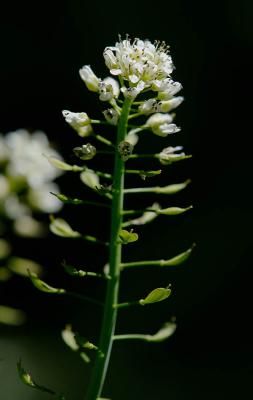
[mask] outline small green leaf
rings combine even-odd
[[[176,266],[182,263],[187,260],[190,256],[195,246],[195,244],[193,244],[192,247],[172,258],[167,260],[161,260],[161,266]]]
[[[186,188],[191,181],[190,180],[186,180],[185,182],[177,184],[173,184],[163,187],[157,187],[155,191],[156,193],[163,194],[167,194],[172,195],[177,193]]]
[[[139,175],[140,173],[140,177],[144,180],[146,180],[146,178],[150,178],[155,176],[161,174],[161,171],[163,170],[152,170],[148,171],[140,170]]]
[[[74,276],[83,277],[87,275],[87,272],[85,271],[76,269],[74,266],[67,264],[64,262],[62,264],[65,270],[69,275]]]
[[[193,208],[193,206],[190,206],[185,208],[175,207],[169,207],[165,209],[160,209],[155,212],[160,215],[164,215],[175,216],[183,213]]]
[[[33,388],[36,388],[36,384],[33,381],[30,374],[26,372],[24,368],[23,368],[21,364],[21,360],[19,360],[17,364],[17,368],[19,375],[19,376],[21,380],[24,384],[29,386]]]
[[[119,233],[119,237],[122,244],[126,244],[137,241],[138,239],[138,234],[136,233],[131,229],[130,232],[126,230],[121,230]]]
[[[47,156],[45,155],[46,159],[47,158],[51,165],[58,169],[59,169],[67,171],[72,171],[76,172],[84,170],[83,169],[83,168],[76,165],[71,165],[59,159],[52,156]]]
[[[38,383],[35,383],[30,374],[22,367],[21,360],[19,360],[17,364],[17,368],[19,376],[22,382],[26,385],[34,389],[36,389],[40,391],[48,393],[52,395],[57,395],[58,397],[59,400],[63,400],[65,399],[64,396],[60,395],[58,395],[52,390],[45,387],[37,384]]]
[[[146,340],[149,342],[161,342],[167,339],[174,334],[175,331],[177,326],[175,322],[166,322],[156,334],[152,335],[148,335],[146,336]]]
[[[58,236],[64,237],[75,238],[79,237],[82,235],[78,232],[73,230],[69,224],[63,219],[61,218],[57,218],[51,217],[50,230],[53,233]]]
[[[145,297],[147,298],[143,299],[142,299],[138,302],[142,305],[150,304],[162,301],[166,299],[170,296],[171,292],[171,289],[169,288],[157,288],[153,290]]]
[[[161,208],[159,204],[157,203],[152,203],[154,204],[150,207],[148,208],[155,210],[153,211],[145,211],[140,217],[124,222],[123,225],[125,227],[132,225],[137,225],[135,226],[142,225],[152,222],[158,215],[158,212],[155,211],[157,211]]]
[[[31,280],[34,286],[39,290],[43,292],[55,294],[61,294],[65,293],[65,289],[55,288],[49,285],[45,282],[38,278],[38,277],[35,273],[31,272],[28,269],[28,273]]]

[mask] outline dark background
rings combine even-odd
[[[151,225],[138,230],[142,240],[127,249],[125,257],[129,259],[166,258],[184,250],[194,242],[198,244],[191,259],[181,267],[154,272],[150,269],[124,274],[122,281],[122,299],[137,299],[155,287],[173,284],[173,296],[169,301],[145,308],[124,310],[120,313],[118,332],[155,332],[165,320],[176,314],[178,325],[177,333],[169,341],[156,345],[134,342],[115,345],[104,394],[114,400],[192,399],[196,400],[252,398],[253,347],[252,342],[252,203],[251,132],[252,62],[250,58],[253,38],[252,23],[252,4],[251,0],[205,2],[181,0],[166,2],[87,2],[74,0],[58,2],[10,3],[7,10],[1,13],[1,129],[4,133],[21,127],[44,130],[60,149],[67,160],[72,161],[72,148],[82,142],[63,120],[60,110],[84,111],[98,116],[101,108],[95,95],[87,91],[77,72],[83,64],[90,64],[99,77],[108,74],[102,58],[103,48],[116,42],[118,33],[128,33],[133,37],[165,40],[171,47],[171,52],[176,68],[174,78],[182,82],[185,101],[177,112],[177,122],[183,130],[172,142],[184,144],[187,153],[193,153],[193,159],[165,169],[163,176],[154,179],[155,184],[165,184],[191,177],[193,183],[186,191],[172,199],[162,198],[161,203],[166,206],[169,201],[179,205],[194,204],[194,212],[173,219],[159,218]],[[89,367],[84,367],[77,356],[66,349],[59,336],[59,332],[67,321],[90,339],[96,341],[101,315],[97,307],[64,298],[45,295],[37,291],[25,280],[14,278],[9,284],[1,285],[1,303],[25,309],[29,318],[25,327],[14,329],[1,327],[0,348],[0,398],[4,400],[42,400],[48,396],[30,390],[19,383],[15,370],[16,359],[21,356],[26,367],[38,381],[65,393],[68,399],[81,400],[89,377]],[[80,282],[66,277],[59,266],[62,259],[96,270],[100,270],[106,261],[106,252],[86,243],[73,243],[50,235],[50,239],[25,241],[14,239],[14,250],[17,255],[33,258],[45,265],[48,282],[103,298],[104,285],[89,279]],[[77,228],[104,237],[108,232],[108,214],[69,206],[61,213]],[[66,176],[60,180],[62,191],[70,195],[90,196],[89,190],[80,186],[78,177]],[[169,146],[170,140],[147,135],[146,142],[140,144],[145,150]],[[137,196],[128,199],[128,206],[136,206],[141,203]],[[110,169],[110,160],[104,158],[99,161],[101,168]],[[148,206],[155,199],[150,195],[145,201]]]

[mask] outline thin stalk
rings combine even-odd
[[[74,297],[72,298],[77,298],[81,300],[90,302],[97,305],[101,306],[105,305],[103,303],[97,300],[87,296],[84,296],[80,294],[73,292],[65,291],[63,294],[67,296]]]
[[[94,243],[103,245],[107,246],[110,244],[107,242],[105,242],[98,239],[92,236],[88,235],[83,235],[79,237],[83,239]]]
[[[149,335],[145,334],[124,334],[120,335],[115,335],[113,339],[115,340],[113,341],[122,340],[142,340],[146,341]]]
[[[146,209],[134,210],[126,210],[122,211],[122,214],[125,215],[131,215],[138,214],[146,212],[153,212],[159,214],[159,209],[149,208],[144,208]]]
[[[111,147],[114,147],[114,144],[110,141],[104,137],[98,134],[93,133],[93,137],[94,137],[99,141]]]
[[[140,187],[142,188],[133,188],[125,189],[124,192],[125,194],[138,193],[145,193],[152,192],[156,193],[159,192],[159,188],[161,187],[142,187],[144,188]]]
[[[126,302],[122,303],[114,304],[114,308],[118,309],[121,308],[127,308],[125,307],[140,305],[140,302],[138,301],[134,301],[130,302]]]
[[[159,154],[131,154],[129,158],[133,159],[140,158],[159,158]]]
[[[122,222],[122,216],[124,193],[123,194],[124,184],[124,163],[118,152],[115,152],[114,175],[114,189],[111,212],[111,229],[109,262],[110,266],[109,274],[111,277],[107,284],[107,289],[102,326],[98,348],[99,348],[101,353],[97,354],[89,388],[86,396],[86,400],[96,400],[101,394],[108,367],[112,346],[118,309],[113,306],[118,303],[119,281],[120,275],[121,253],[121,245],[118,240]],[[117,145],[124,140],[127,130],[127,123],[132,101],[125,99],[118,125],[117,138]]]
[[[164,260],[148,260],[144,261],[138,261],[123,263],[121,265],[121,269],[134,267],[151,266],[166,266],[166,261]]]

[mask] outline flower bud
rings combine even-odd
[[[177,132],[180,131],[180,127],[179,129],[175,124],[171,123],[172,121],[172,116],[169,114],[165,114],[157,113],[148,118],[148,119],[146,123],[146,126],[150,128],[153,132],[155,134],[162,137],[166,137],[168,134],[172,134]]]
[[[90,91],[97,92],[99,91],[99,84],[100,80],[94,73],[90,67],[90,66],[85,65],[87,66],[83,66],[79,71],[80,76],[86,85],[86,86]]]
[[[145,87],[145,83],[142,81],[141,81],[136,85],[138,86],[131,86],[127,88],[125,87],[121,88],[122,94],[123,92],[124,97],[129,99],[134,100],[138,95]]]
[[[173,162],[174,161],[176,161],[185,157],[185,153],[183,152],[179,153],[175,153],[183,149],[183,147],[182,146],[178,146],[174,147],[170,146],[168,147],[163,149],[162,152],[159,153],[159,160],[163,165],[167,165]]]
[[[119,117],[119,113],[114,109],[106,109],[108,110],[104,110],[103,113],[106,120],[108,122],[112,125],[117,125],[117,124]]]
[[[100,186],[100,183],[99,178],[96,173],[92,170],[88,169],[81,173],[80,178],[83,183],[92,189],[94,189],[94,190]]]
[[[117,98],[119,95],[119,86],[118,82],[114,79],[110,77],[108,77],[101,81],[99,83],[99,92],[100,94],[99,99],[102,101],[109,101],[113,99],[113,98]]]
[[[133,145],[130,143],[126,141],[122,141],[118,146],[118,150],[121,157],[124,162],[128,160],[133,151]]]
[[[96,148],[92,145],[89,143],[85,144],[87,145],[83,145],[80,147],[75,147],[73,150],[74,154],[79,158],[83,160],[89,160],[93,158],[96,154]]]
[[[158,102],[158,111],[164,112],[168,112],[175,108],[176,108],[182,103],[184,99],[182,96],[177,96],[179,97],[170,98],[172,99]]]
[[[122,72],[118,65],[118,64],[117,60],[112,51],[109,47],[105,48],[103,55],[104,55],[104,57],[106,66],[109,68],[111,74],[114,75],[118,75]]]
[[[76,130],[79,135],[79,136],[84,137],[89,136],[92,132],[92,128],[90,119],[87,114],[83,112],[79,113],[75,113],[67,110],[63,110],[62,113],[67,123],[75,130]]]

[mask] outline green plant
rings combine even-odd
[[[90,271],[84,271],[63,263],[67,273],[81,277],[88,275],[104,278],[107,287],[101,333],[99,343],[95,345],[72,331],[70,325],[62,332],[63,340],[87,362],[89,358],[85,351],[91,350],[96,352],[95,363],[90,384],[85,395],[86,400],[100,400],[112,348],[113,342],[117,340],[139,339],[150,342],[163,341],[175,331],[175,321],[167,322],[155,335],[133,334],[115,335],[115,328],[118,310],[132,305],[145,306],[167,299],[171,293],[171,286],[154,288],[144,297],[134,302],[119,303],[119,287],[121,272],[129,269],[150,266],[166,267],[175,266],[183,262],[190,256],[193,247],[168,260],[151,260],[122,262],[122,248],[138,240],[138,234],[127,227],[144,225],[160,215],[173,216],[181,214],[192,208],[168,207],[162,208],[156,203],[149,207],[139,210],[124,210],[124,196],[133,193],[154,193],[166,195],[172,195],[182,190],[189,184],[189,180],[184,182],[165,186],[152,186],[125,188],[124,181],[125,174],[137,174],[144,180],[160,174],[162,169],[153,170],[131,169],[125,166],[131,166],[135,159],[144,159],[145,163],[149,159],[156,159],[164,166],[191,157],[180,151],[183,147],[167,147],[158,153],[139,154],[134,151],[140,134],[150,131],[162,139],[180,130],[173,121],[175,114],[168,113],[179,105],[184,99],[180,96],[175,96],[181,88],[181,84],[173,81],[170,76],[173,70],[173,64],[166,45],[158,42],[154,43],[137,39],[133,41],[127,39],[121,40],[113,47],[106,48],[104,52],[105,63],[113,76],[117,77],[118,81],[111,77],[102,80],[97,77],[89,66],[84,66],[80,71],[81,77],[89,90],[98,93],[100,101],[109,103],[111,108],[104,111],[104,120],[90,119],[86,113],[74,113],[64,109],[63,114],[66,120],[77,132],[80,136],[93,138],[110,149],[106,152],[114,157],[114,173],[95,171],[84,165],[72,165],[48,155],[49,162],[57,168],[79,173],[83,183],[109,201],[104,203],[74,198],[61,194],[53,194],[64,203],[92,205],[111,209],[110,241],[102,241],[92,236],[83,234],[75,230],[64,219],[52,217],[50,227],[52,232],[59,236],[70,238],[79,238],[109,247],[109,265],[100,274]],[[86,143],[73,150],[79,160],[87,161],[105,152],[95,148],[94,144]],[[38,278],[35,273],[30,273],[31,282],[39,289],[45,292],[57,294],[69,294],[66,290],[52,287]],[[96,134],[95,124],[115,126],[117,131],[115,140]],[[35,388],[54,393],[34,383],[19,362],[19,372],[24,382]],[[111,181],[111,185],[102,185],[99,178]],[[137,214],[141,216],[130,220],[125,218]],[[58,399],[64,399],[61,394]],[[140,123],[132,123],[136,120]]]

